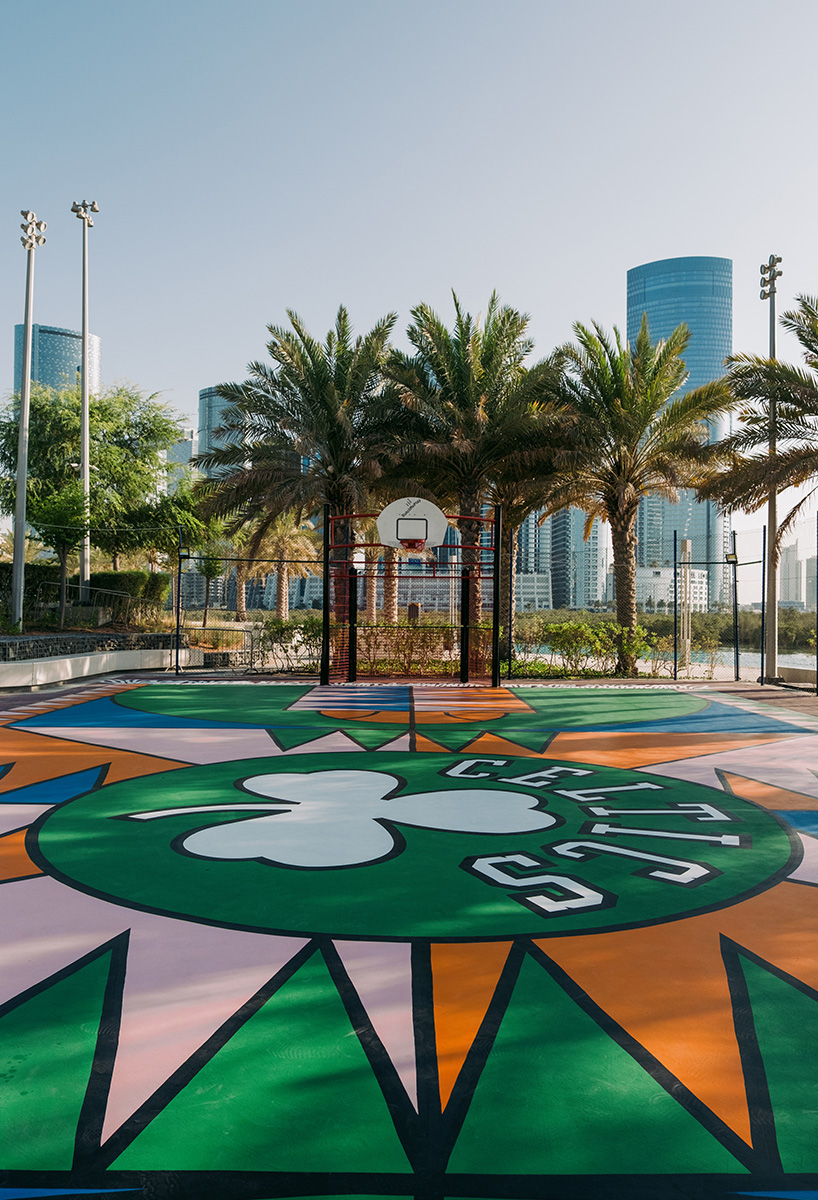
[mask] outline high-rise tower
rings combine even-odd
[[[77,386],[82,362],[82,336],[80,332],[57,327],[34,324],[32,328],[31,380],[56,389]],[[99,394],[101,383],[101,340],[98,335],[89,334],[89,392],[93,395]],[[14,327],[14,392],[19,394],[22,384],[22,365],[24,326],[20,324]]]
[[[635,267],[627,272],[627,338],[633,346],[643,317],[646,312],[652,341],[667,337],[681,322],[687,325],[692,335],[684,356],[689,375],[685,391],[713,381],[725,374],[724,360],[732,351],[732,259],[713,257],[684,257],[656,261]],[[722,601],[726,524],[713,502],[697,502],[694,493],[686,489],[676,504],[654,495],[641,502],[637,525],[637,563],[642,566],[673,565],[673,533],[693,541],[693,558],[696,563],[707,563],[710,605]],[[711,441],[722,435],[722,428],[711,427]]]

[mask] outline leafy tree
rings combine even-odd
[[[741,426],[713,449],[726,462],[726,466],[702,487],[702,495],[719,501],[725,511],[754,511],[766,503],[771,490],[780,491],[792,486],[813,485],[778,525],[778,544],[803,507],[815,494],[818,465],[818,298],[800,294],[796,299],[797,307],[781,315],[781,326],[796,336],[801,346],[804,366],[796,366],[774,359],[744,354],[733,355],[728,360],[728,383],[740,407]],[[777,449],[773,455],[769,455],[770,405],[774,400],[776,407]]]
[[[723,380],[681,393],[688,374],[682,357],[691,337],[685,324],[677,327],[667,339],[652,344],[645,316],[634,346],[623,345],[617,328],[612,341],[596,322],[589,328],[577,322],[573,327],[577,341],[560,349],[567,367],[559,388],[559,395],[579,416],[569,445],[558,462],[552,484],[549,512],[576,505],[587,513],[586,535],[594,518],[607,522],[612,534],[617,621],[631,635],[637,626],[635,577],[636,519],[640,499],[654,492],[676,501],[679,488],[698,485],[702,479],[709,423],[732,407],[732,396]],[[621,638],[618,671],[626,676],[637,674],[632,638]]]
[[[131,513],[132,527],[138,536],[138,544],[155,560],[164,559],[172,576],[171,602],[175,605],[179,587],[178,568],[179,532],[181,527],[184,549],[194,550],[204,545],[208,538],[208,527],[199,515],[197,503],[189,486],[181,486],[172,494],[159,495]]]
[[[501,306],[495,292],[490,298],[484,322],[464,311],[454,293],[455,323],[451,331],[427,304],[414,307],[407,333],[415,353],[392,352],[385,371],[410,420],[404,431],[399,473],[416,480],[441,502],[457,504],[464,565],[475,569],[481,555],[474,548],[480,539],[482,507],[490,500],[491,483],[511,464],[522,478],[533,477],[541,466],[541,455],[558,420],[558,405],[546,395],[554,395],[559,375],[559,362],[551,357],[527,368],[524,364],[534,344],[526,335],[529,317],[508,306]],[[476,623],[481,617],[480,572],[475,572],[470,619]]]
[[[110,534],[127,512],[157,494],[166,474],[163,452],[181,438],[180,422],[154,395],[146,396],[132,385],[117,385],[90,399],[89,412],[90,460],[90,518],[92,526],[101,526],[100,538],[115,557],[119,543]],[[79,388],[53,389],[36,383],[31,390],[28,478],[31,496],[60,492],[77,480],[79,471],[81,406]],[[9,514],[14,512],[20,402],[15,397],[0,414],[0,513]]]
[[[66,608],[68,557],[83,541],[87,520],[85,500],[81,483],[71,479],[60,492],[36,489],[31,496],[27,513],[29,522],[41,539],[56,552],[60,566],[60,628],[64,628]]]

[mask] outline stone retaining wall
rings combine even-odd
[[[0,662],[28,661],[116,651],[169,650],[175,648],[175,633],[116,634],[82,633],[76,634],[66,633],[54,635],[38,635],[0,638]],[[182,647],[188,646],[188,635],[183,632],[181,642]]]

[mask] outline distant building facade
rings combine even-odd
[[[82,360],[82,333],[62,328],[33,324],[30,380],[58,390],[79,385]],[[90,394],[98,395],[101,388],[101,337],[89,333],[88,381]],[[24,326],[20,324],[14,326],[14,392],[19,394],[22,384]]]
[[[689,375],[685,390],[696,388],[723,376],[725,358],[732,353],[732,259],[710,257],[683,257],[656,261],[632,268],[627,274],[627,339],[633,347],[643,317],[646,313],[652,341],[667,337],[683,321],[692,334],[684,357]],[[676,504],[655,495],[642,500],[637,520],[637,564],[644,567],[673,565],[673,535],[693,540],[693,563],[706,565],[710,606],[725,600],[726,573],[722,565],[727,546],[727,525],[714,502],[697,502],[693,492],[685,489]],[[711,426],[710,439],[715,441],[725,430]]]
[[[165,453],[168,470],[167,481],[167,490],[171,493],[175,491],[180,481],[186,473],[190,472],[192,460],[198,452],[198,435],[196,430],[192,428],[184,428],[182,439],[169,448]]]
[[[217,438],[215,432],[223,423],[223,414],[231,407],[231,403],[223,398],[216,387],[210,387],[199,390],[198,453],[203,454],[222,447],[226,444],[224,440]],[[213,469],[200,468],[204,474],[211,478],[215,473]]]

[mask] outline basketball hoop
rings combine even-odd
[[[426,543],[426,538],[399,538],[401,546],[405,551],[424,551]]]
[[[427,546],[434,547],[444,543],[449,527],[447,517],[430,501],[415,497],[408,497],[389,504],[380,514],[377,521],[378,537],[382,545],[398,547],[409,553],[423,552]]]

